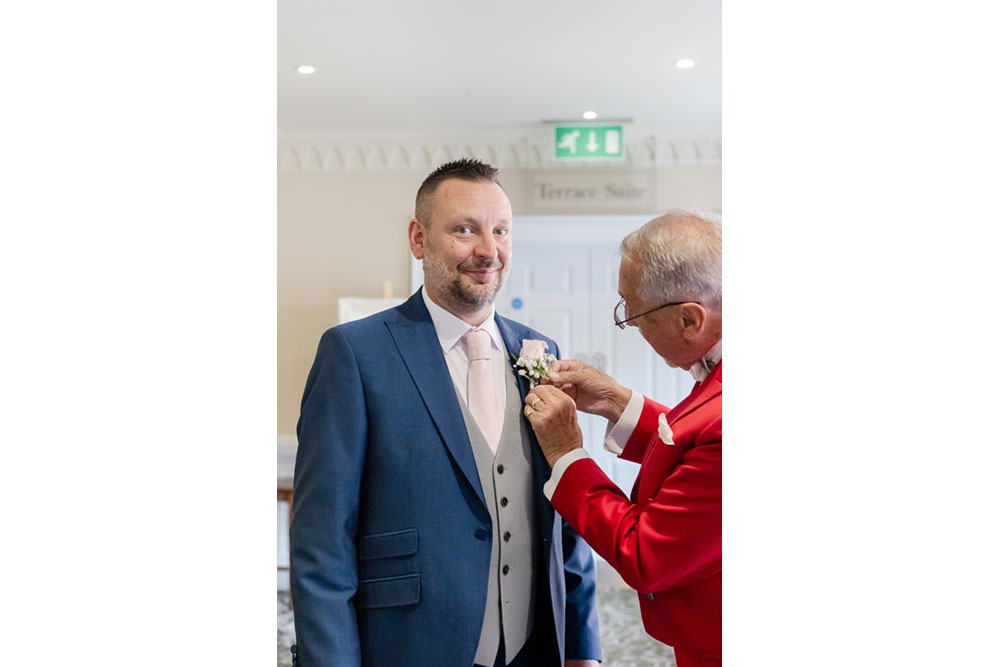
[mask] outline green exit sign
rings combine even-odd
[[[585,125],[555,126],[555,155],[556,159],[597,158],[619,158],[623,156],[622,125],[607,125],[601,126]]]

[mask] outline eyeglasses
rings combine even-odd
[[[690,301],[673,302],[661,305],[656,308],[627,318],[628,312],[628,307],[623,296],[616,306],[614,312],[614,322],[619,328],[624,330],[626,323],[648,314],[667,307],[685,304],[686,303],[694,303],[700,305],[700,302]]]

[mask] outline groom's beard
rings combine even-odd
[[[458,313],[472,313],[492,304],[497,294],[504,284],[509,274],[509,263],[505,265],[498,260],[478,261],[474,260],[461,264],[453,270],[433,252],[428,252],[423,259],[424,265],[425,282],[431,285],[436,293],[446,300],[450,309]],[[484,283],[476,283],[462,271],[498,268],[492,281]]]

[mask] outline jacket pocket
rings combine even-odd
[[[401,576],[359,581],[357,592],[354,600],[357,608],[366,609],[371,609],[412,605],[420,601],[420,587],[419,574],[410,574]]]
[[[380,534],[363,537],[360,541],[358,549],[358,560],[370,560],[403,556],[411,555],[417,552],[418,544],[417,528]]]

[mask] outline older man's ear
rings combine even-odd
[[[698,337],[702,332],[705,326],[707,319],[707,311],[702,305],[694,303],[686,303],[679,308],[682,324],[682,334],[686,340],[692,340]]]

